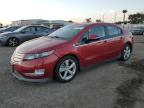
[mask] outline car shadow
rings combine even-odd
[[[97,70],[99,68],[107,66],[118,62],[118,60],[116,59],[112,59],[114,60],[108,60],[104,62],[99,63],[92,65],[91,65],[87,67],[83,67],[79,73],[78,72],[79,75],[88,73],[89,71],[92,72],[95,70]]]

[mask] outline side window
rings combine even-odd
[[[86,43],[88,40],[89,32],[88,31],[84,33],[81,39],[80,44],[86,44]]]
[[[95,26],[97,27],[93,27],[93,28],[89,30],[89,34],[92,35],[97,35],[99,37],[105,37],[105,30],[103,26]]]
[[[122,30],[117,27],[111,26],[107,26],[108,36],[113,37],[120,36],[122,32],[120,31]]]
[[[39,32],[43,32],[48,31],[48,28],[44,27],[37,27],[36,31]]]
[[[106,35],[105,33],[105,29],[104,26],[97,26],[95,27],[94,27],[90,29],[86,32],[84,33],[80,41],[81,44],[84,44],[89,43],[94,41],[90,40],[89,39],[90,34],[91,35],[95,35],[101,38],[100,39],[100,40],[105,39]],[[97,41],[96,39],[95,41]]]
[[[14,27],[10,27],[6,29],[9,31],[13,31],[14,29]]]
[[[35,27],[28,27],[23,30],[26,32],[35,32]]]

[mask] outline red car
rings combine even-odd
[[[96,23],[94,24],[74,24],[66,26],[54,32],[48,36],[46,36],[39,38],[26,42],[21,45],[17,47],[12,57],[11,58],[11,62],[13,69],[13,75],[17,78],[21,80],[28,81],[39,82],[48,80],[50,78],[56,78],[58,81],[65,82],[71,81],[76,75],[78,71],[80,71],[81,68],[110,59],[115,58],[119,58],[124,61],[128,60],[130,57],[132,52],[133,42],[133,38],[132,34],[113,24],[105,23]]]

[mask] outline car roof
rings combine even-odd
[[[32,27],[30,26],[35,27],[44,27],[49,28],[47,26],[39,25],[27,25],[24,27]]]
[[[111,23],[73,23],[75,24],[70,24],[74,26],[87,28],[98,25],[104,26],[109,25],[110,26],[114,26],[120,28],[122,31],[123,29],[123,28],[119,26],[115,25],[117,24]]]
[[[118,26],[113,23],[75,23],[72,25],[81,26],[87,26],[100,25],[111,25]]]

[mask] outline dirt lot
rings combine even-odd
[[[136,44],[135,42],[132,58],[128,61],[124,63],[116,60],[92,66],[86,69],[83,69],[71,83],[62,84],[53,80],[50,80],[46,83],[40,84],[23,82],[15,79],[11,74],[11,68],[9,63],[10,57],[13,52],[15,48],[7,47],[0,47],[0,108],[144,108],[144,69],[144,36],[135,36]]]

